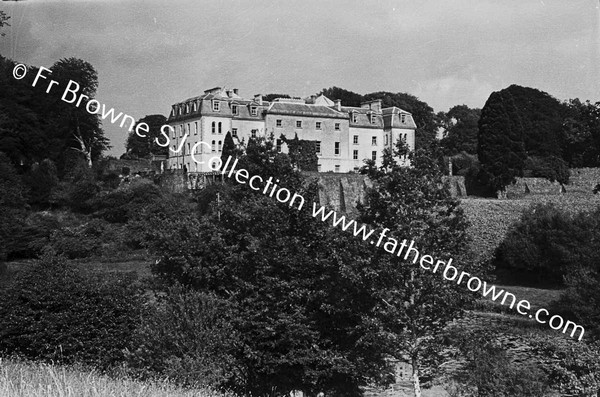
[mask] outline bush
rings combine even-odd
[[[509,231],[497,250],[495,256],[496,265],[498,270],[510,273],[511,278],[529,283],[544,283],[552,285],[563,285],[563,279],[570,271],[581,267],[585,268],[591,266],[600,259],[600,225],[599,221],[600,209],[591,214],[583,212],[572,216],[558,209],[553,204],[537,204],[524,212],[521,218]]]
[[[136,348],[129,354],[128,361],[138,376],[147,377],[159,376],[168,378],[180,384],[190,386],[223,386],[236,383],[235,378],[240,375],[235,371],[236,355],[240,347],[239,335],[232,325],[233,310],[229,303],[216,297],[176,286],[167,291],[145,315],[142,322],[135,335]]]
[[[549,381],[547,375],[541,370],[533,366],[513,363],[506,354],[505,348],[496,342],[493,336],[485,332],[476,331],[467,333],[460,336],[457,344],[462,354],[467,360],[465,367],[456,376],[451,395],[457,397],[467,396],[504,397],[520,396],[525,397],[544,397],[549,387]]]
[[[45,159],[39,164],[35,164],[29,172],[24,176],[24,181],[29,191],[28,198],[29,204],[40,206],[47,206],[54,203],[54,198],[53,193],[59,182],[57,174],[57,170],[55,165],[50,159]]]
[[[157,185],[146,181],[140,181],[99,196],[94,201],[94,216],[105,220],[112,223],[127,223],[135,214],[140,212],[146,207],[163,199],[163,193]]]
[[[524,169],[524,176],[529,177],[539,177],[547,179],[551,181],[557,181],[563,184],[567,184],[570,176],[570,171],[566,162],[560,158],[554,156],[544,157],[545,158],[539,157],[531,156],[526,159]]]
[[[68,363],[82,363],[106,368],[123,361],[124,350],[130,347],[133,332],[138,322],[141,305],[141,293],[134,283],[134,276],[130,274],[125,275],[107,274],[95,276],[86,275],[78,268],[68,263],[64,258],[48,250],[37,264],[20,272],[9,286],[0,293],[0,353],[19,355],[30,359]]]

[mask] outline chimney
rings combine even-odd
[[[263,103],[263,98],[261,94],[257,94],[254,96],[254,100],[260,105],[264,104]]]
[[[233,93],[236,95],[238,95],[238,88],[233,88]]]
[[[335,102],[335,107],[337,111],[341,111],[341,99],[336,99]]]

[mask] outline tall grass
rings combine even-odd
[[[207,389],[201,389],[189,390],[178,388],[164,381],[144,382],[125,379],[115,379],[90,371],[79,371],[63,367],[36,363],[28,363],[0,358],[0,397],[155,397],[227,397],[226,395]]]

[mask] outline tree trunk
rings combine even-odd
[[[421,397],[421,390],[419,376],[419,363],[418,358],[414,357],[412,359],[412,369],[413,385],[414,393],[415,397]]]

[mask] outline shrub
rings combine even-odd
[[[175,286],[159,297],[158,302],[145,315],[135,335],[136,348],[129,354],[128,361],[138,375],[143,377],[154,376],[166,377],[180,384],[191,386],[222,386],[235,383],[235,379],[238,375],[235,369],[237,352],[240,348],[239,334],[235,331],[232,322],[233,308],[228,302],[213,296]]]
[[[45,159],[39,164],[35,164],[29,172],[24,176],[24,181],[29,190],[28,199],[29,203],[33,205],[44,206],[48,206],[54,202],[53,192],[59,183],[55,164],[50,159]]]
[[[560,158],[553,156],[541,158],[543,157],[529,156],[525,162],[524,171],[524,176],[529,177],[539,177],[547,179],[551,181],[557,181],[563,184],[569,183],[570,171],[566,162]]]
[[[494,336],[484,332],[475,331],[466,333],[460,336],[457,344],[462,354],[467,360],[466,365],[457,375],[455,379],[459,386],[453,385],[452,396],[461,396],[507,397],[511,396],[534,397],[544,397],[549,386],[548,376],[540,369],[529,365],[519,364],[511,362],[504,347],[496,342]]]
[[[129,348],[140,313],[141,303],[141,293],[134,283],[134,276],[130,274],[108,274],[93,276],[84,274],[80,269],[70,264],[63,258],[48,250],[37,264],[20,272],[8,288],[0,292],[0,352],[19,355],[31,359],[68,363],[78,362],[106,368],[123,360],[125,348]]]
[[[560,210],[551,204],[537,204],[525,211],[520,219],[509,231],[497,250],[495,257],[497,270],[510,272],[513,278],[528,282],[562,285],[564,276],[571,270],[581,267],[588,267],[600,259],[600,231],[598,219],[600,209],[591,214],[583,212],[572,216]]]
[[[140,212],[144,208],[163,199],[163,193],[157,185],[147,181],[140,181],[120,188],[98,197],[94,202],[94,216],[105,220],[112,223],[127,223],[135,214]]]

